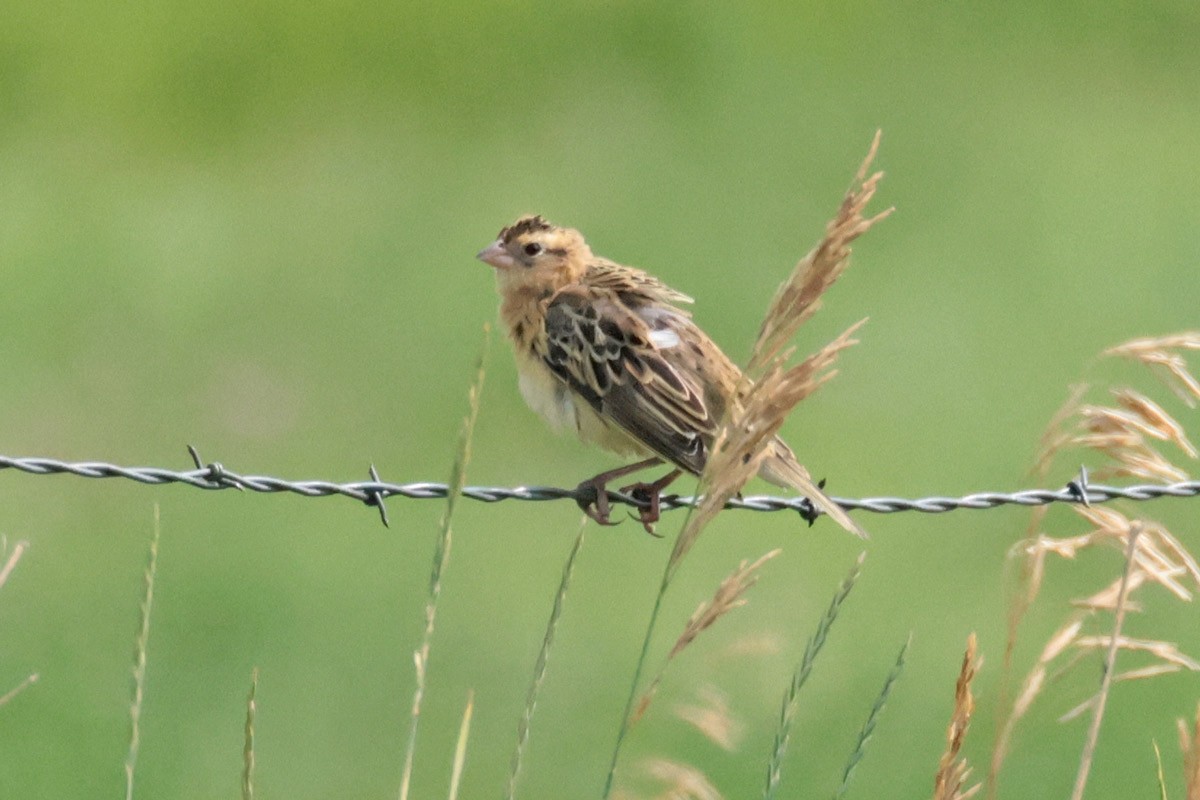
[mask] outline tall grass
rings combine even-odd
[[[461,784],[461,780],[465,765],[472,720],[474,711],[474,691],[469,691],[463,714],[455,747],[448,793],[448,800],[457,800]]]
[[[5,585],[29,546],[27,541],[19,541],[13,546],[12,551],[8,552],[7,541],[0,536],[0,553],[7,553],[3,566],[0,566],[0,589]],[[41,674],[34,672],[27,676],[15,686],[0,696],[0,708],[4,707],[14,698],[34,684],[39,680]]]
[[[144,575],[144,591],[140,609],[140,622],[135,640],[134,663],[132,674],[132,694],[130,706],[130,735],[124,767],[126,800],[133,800],[134,782],[141,741],[140,725],[145,694],[148,646],[160,536],[160,516],[159,505],[154,505],[154,520]]]
[[[632,727],[645,711],[645,705],[636,703],[665,596],[683,560],[710,522],[761,468],[775,438],[791,410],[835,374],[831,368],[840,352],[856,342],[851,338],[857,324],[816,353],[794,366],[786,366],[792,352],[787,344],[803,322],[818,310],[820,298],[849,265],[850,244],[890,211],[869,218],[862,215],[874,194],[883,173],[866,174],[876,153],[880,137],[877,133],[851,187],[818,245],[800,261],[771,301],[742,381],[720,427],[699,482],[700,500],[689,509],[665,566],[640,649],[607,772],[602,796],[607,799],[612,793],[621,753]],[[846,529],[864,536],[860,528],[810,480],[803,488],[814,504]]]
[[[978,783],[965,789],[972,770],[961,753],[975,709],[975,700],[972,690],[972,684],[981,666],[981,662],[977,655],[977,636],[972,632],[968,638],[958,678],[956,682],[953,708],[946,735],[946,746],[940,759],[934,782],[933,800],[967,800],[977,794],[983,786]]]
[[[792,730],[799,706],[799,694],[811,674],[813,667],[843,604],[857,583],[865,556],[863,552],[859,557],[835,593],[829,607],[819,621],[813,634],[807,641],[802,658],[794,672],[784,696],[778,721],[775,731],[772,750],[768,760],[766,782],[763,793],[764,800],[774,800],[780,784],[784,760],[788,750]]]
[[[879,720],[894,687],[904,670],[906,663],[906,656],[912,640],[911,633],[901,648],[891,669],[887,675],[883,685],[871,708],[866,721],[860,731],[853,749],[844,768],[841,782],[834,794],[835,800],[839,800],[846,795],[851,780],[858,765],[863,759],[868,744],[873,736]]]
[[[1166,639],[1133,638],[1125,632],[1130,616],[1148,607],[1135,599],[1152,588],[1180,602],[1190,602],[1200,588],[1200,565],[1184,543],[1160,522],[1121,506],[1089,506],[1086,470],[1077,481],[1082,502],[1067,513],[1043,509],[1035,512],[1025,538],[1011,552],[1021,583],[1010,604],[1000,686],[1012,684],[1023,620],[1033,611],[1050,573],[1046,565],[1054,558],[1072,560],[1086,550],[1119,552],[1121,569],[1111,580],[1072,601],[1070,611],[1042,647],[1012,698],[1002,687],[996,707],[997,725],[986,784],[973,784],[963,745],[976,707],[972,686],[981,664],[976,637],[971,634],[959,670],[945,744],[933,781],[934,800],[968,800],[984,787],[995,798],[1019,725],[1035,702],[1052,702],[1051,678],[1090,660],[1101,668],[1096,693],[1060,716],[1063,721],[1087,717],[1071,798],[1081,800],[1087,791],[1110,698],[1122,682],[1200,669],[1200,662]],[[686,621],[654,673],[649,666],[667,592],[679,577],[683,561],[727,500],[759,469],[765,448],[792,407],[831,377],[836,356],[853,342],[854,327],[799,365],[788,367],[787,339],[818,307],[821,294],[845,267],[849,243],[884,215],[861,216],[880,176],[865,177],[869,157],[827,234],[775,296],[756,343],[752,374],[722,426],[694,507],[688,510],[667,558],[646,625],[604,783],[603,796],[636,796],[616,779],[630,733],[650,710],[670,665],[718,623],[746,605],[764,569],[782,553],[776,548],[755,559],[741,559]],[[1149,391],[1116,385],[1090,403],[1088,386],[1078,385],[1042,437],[1035,470],[1045,477],[1067,453],[1072,466],[1086,457],[1099,477],[1177,480],[1189,474],[1179,460],[1195,460],[1199,453],[1186,430]],[[423,636],[414,652],[415,680],[398,797],[410,796],[437,612],[452,545],[452,522],[467,470],[484,377],[489,331],[480,352],[454,457],[445,510],[439,524],[425,603]],[[808,640],[786,687],[765,762],[764,800],[778,798],[804,690],[841,609],[860,578],[864,552],[841,583]],[[581,526],[567,556],[516,726],[516,741],[504,790],[506,800],[515,800],[541,692],[587,528]],[[126,800],[132,800],[141,744],[150,626],[161,533],[159,511],[155,508],[134,649],[128,746],[124,766]],[[1152,370],[1176,396],[1193,405],[1200,401],[1200,385],[1187,362],[1187,354],[1200,349],[1200,333],[1188,332],[1165,337],[1138,339],[1103,351]],[[641,762],[648,774],[669,787],[661,797],[721,800],[718,782],[700,767],[661,755]],[[834,798],[845,796],[907,662],[911,633],[873,702],[844,767]],[[1184,798],[1200,800],[1200,711],[1193,721],[1177,720]],[[258,672],[255,668],[246,702],[241,791],[243,800],[255,798]],[[454,749],[447,797],[457,800],[462,789],[477,698],[469,691]],[[689,711],[690,721],[725,751],[737,748],[723,697],[718,697],[715,726],[701,711]],[[1145,777],[1167,799],[1169,779],[1157,741],[1152,742],[1157,770]],[[0,588],[6,584],[28,546],[21,541],[0,565]],[[853,531],[859,528],[827,500],[814,486],[814,502]],[[39,678],[36,672],[0,698],[0,708]]]
[[[558,624],[563,612],[566,596],[575,567],[576,560],[584,542],[587,518],[581,524],[562,571],[562,575],[528,689],[526,699],[518,725],[517,739],[512,758],[505,793],[506,800],[513,800],[516,796],[517,785],[524,762],[524,754],[529,738],[532,720],[545,676]]]
[[[1071,509],[1089,527],[1081,533],[1059,532],[1070,523],[1048,510],[1035,512],[1026,537],[1012,552],[1019,563],[1020,585],[1011,603],[1003,669],[1007,686],[1021,622],[1034,606],[1047,575],[1047,561],[1052,558],[1073,559],[1089,549],[1118,549],[1123,553],[1122,570],[1103,587],[1073,601],[1073,609],[1044,646],[1013,700],[1002,692],[987,782],[988,797],[998,797],[999,779],[1019,722],[1047,689],[1056,664],[1060,675],[1099,654],[1102,679],[1095,694],[1059,717],[1065,722],[1090,712],[1071,798],[1078,800],[1086,788],[1109,695],[1118,682],[1147,679],[1184,670],[1200,672],[1200,662],[1166,640],[1133,639],[1121,633],[1128,613],[1144,608],[1131,597],[1156,586],[1180,602],[1190,602],[1200,587],[1200,564],[1179,539],[1157,520],[1128,516],[1122,506],[1091,507],[1086,500],[1087,470],[1077,481],[1083,501]],[[1052,417],[1035,460],[1035,472],[1046,476],[1060,459],[1076,465],[1087,456],[1100,462],[1093,472],[1099,477],[1150,480],[1183,480],[1188,472],[1161,448],[1166,444],[1190,461],[1198,456],[1182,425],[1146,392],[1126,386],[1114,386],[1105,393],[1110,403],[1085,401],[1091,387],[1080,383],[1071,388],[1067,403]],[[1102,357],[1124,359],[1148,369],[1190,407],[1200,401],[1200,383],[1191,372],[1184,354],[1200,348],[1200,332],[1188,332],[1161,337],[1136,339],[1103,351]],[[1150,661],[1117,673],[1115,665],[1121,652]],[[1112,617],[1103,633],[1090,632],[1096,618]]]
[[[1125,568],[1122,574],[1114,611],[1114,619],[1103,667],[1100,689],[1093,702],[1093,712],[1085,740],[1075,783],[1070,800],[1082,800],[1096,749],[1101,724],[1115,673],[1115,665],[1122,628],[1126,614],[1130,579],[1134,566],[1141,526],[1136,524],[1129,531]]]
[[[461,427],[451,471],[445,512],[442,517],[434,553],[424,617],[425,623],[421,642],[413,657],[415,668],[415,685],[411,706],[409,730],[404,755],[404,764],[398,796],[400,800],[407,800],[410,791],[417,737],[427,680],[427,670],[442,584],[442,575],[448,563],[452,544],[452,518],[465,480],[466,470],[470,459],[471,441],[480,406],[480,398],[484,382],[486,358],[491,336],[490,325],[484,331],[484,341],[475,366],[474,379],[468,394],[468,412]]]
[[[243,738],[243,766],[241,786],[243,800],[253,800],[255,792],[256,744],[256,725],[258,709],[257,693],[259,680],[259,671],[256,666],[252,671],[250,691],[247,696]]]

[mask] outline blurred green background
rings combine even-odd
[[[1193,2],[956,5],[939,3],[252,3],[50,4],[11,0],[0,11],[0,453],[188,468],[185,442],[239,472],[354,481],[374,462],[386,480],[445,480],[484,323],[496,317],[491,273],[472,256],[519,213],[535,211],[584,231],[597,252],[649,269],[697,299],[696,319],[737,358],[745,357],[770,294],[834,212],[877,127],[885,131],[878,166],[888,172],[875,207],[899,210],[857,245],[854,264],[798,343],[811,351],[864,315],[871,319],[834,382],[794,413],[785,434],[834,494],[915,496],[1024,488],[1039,432],[1097,351],[1126,338],[1198,326],[1200,247],[1200,8]],[[258,796],[273,798],[395,797],[440,501],[390,501],[391,529],[351,502],[0,473],[0,533],[32,546],[0,594],[0,691],[37,671],[42,680],[0,710],[0,795],[75,798],[119,795],[128,736],[129,673],[154,503],[163,517],[136,796],[200,799],[238,794],[245,699],[253,666],[259,667]],[[932,784],[966,634],[976,629],[986,661],[968,756],[985,773],[1003,656],[1007,551],[1024,533],[1028,512],[1015,509],[866,518],[868,563],[803,697],[783,786],[793,796],[828,795],[901,642],[914,632],[909,660],[850,796],[922,797]],[[727,797],[758,796],[782,691],[805,640],[861,545],[825,522],[809,530],[789,515],[723,515],[700,540],[667,599],[653,665],[697,604],[738,561],[782,546],[743,610],[720,622],[672,666],[651,714],[633,734],[622,765],[623,784],[648,797],[638,764],[658,755],[700,765]],[[440,607],[413,796],[444,797],[455,735],[469,689],[477,702],[462,797],[500,795],[527,684],[579,513],[571,504],[461,504]],[[521,784],[523,797],[597,797],[668,544],[627,525],[589,532],[553,653]],[[494,337],[469,483],[572,485],[615,461],[550,433],[520,402],[506,342]],[[1193,712],[1200,686],[1191,675],[1117,686],[1101,738],[1090,798],[1155,793],[1152,739],[1162,744],[1169,789],[1182,794],[1172,719]],[[1065,796],[1073,779],[1085,725],[1053,722],[1094,690],[1095,663],[1054,685],[1018,732],[1001,796]],[[1052,567],[1015,656],[1022,673],[1076,598],[1120,571],[1116,552]],[[720,752],[673,715],[707,683],[725,693],[746,734],[735,753]],[[1128,631],[1200,652],[1196,612],[1151,589]],[[1146,508],[1197,548],[1195,502],[1167,501]],[[1077,531],[1073,514],[1055,511],[1049,529]],[[1197,437],[1197,414],[1165,400]]]

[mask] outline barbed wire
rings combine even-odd
[[[101,462],[69,462],[43,457],[12,457],[0,455],[0,470],[11,469],[34,475],[66,474],[90,478],[120,478],[151,485],[180,484],[206,490],[234,489],[265,493],[291,493],[306,497],[344,496],[378,508],[385,526],[389,523],[383,501],[391,496],[413,499],[445,499],[449,490],[448,484],[432,482],[391,483],[382,481],[374,465],[369,466],[371,481],[340,483],[323,480],[290,480],[272,476],[239,474],[216,462],[204,463],[195,447],[187,446],[196,469],[180,471],[157,467],[130,467]],[[1059,490],[1031,489],[1009,492],[979,492],[956,497],[935,496],[913,499],[895,497],[829,498],[843,509],[882,513],[909,511],[941,513],[959,509],[989,509],[1005,505],[1036,506],[1059,502],[1089,505],[1119,499],[1144,501],[1167,497],[1192,497],[1200,495],[1200,481],[1115,487],[1090,483],[1086,469],[1082,469],[1078,477]],[[568,499],[583,505],[594,499],[594,491],[583,486],[572,489],[538,486],[495,487],[465,486],[460,496],[487,503],[509,500],[541,502]],[[730,499],[724,507],[765,512],[792,510],[811,522],[821,513],[806,498],[753,495]],[[610,503],[645,509],[648,505],[645,498],[610,490],[606,493]],[[662,511],[688,507],[697,502],[695,496],[667,494],[659,498]]]

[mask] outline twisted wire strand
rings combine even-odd
[[[384,498],[435,499],[447,497],[448,484],[432,482],[391,483],[380,480],[372,464],[370,481],[339,483],[322,480],[289,480],[272,476],[244,475],[231,471],[218,462],[203,463],[194,448],[188,447],[197,468],[181,471],[157,467],[130,467],[101,462],[68,462],[44,457],[12,457],[0,455],[0,470],[11,469],[34,475],[67,474],[90,478],[120,478],[151,485],[180,484],[206,490],[235,489],[266,493],[294,493],[305,497],[344,496],[378,508],[386,525],[387,521]],[[1089,483],[1085,469],[1078,478],[1059,490],[1031,489],[1012,492],[980,492],[957,497],[935,496],[913,499],[894,497],[849,498],[831,497],[841,508],[878,513],[913,511],[937,514],[959,509],[989,509],[1005,505],[1036,506],[1058,502],[1092,504],[1119,499],[1145,501],[1168,497],[1193,497],[1200,494],[1200,481],[1191,480],[1162,485],[1107,486]],[[489,504],[506,500],[541,502],[568,499],[581,503],[594,499],[587,490],[539,486],[495,487],[469,486],[462,488],[462,496]],[[765,512],[792,510],[810,519],[817,515],[807,498],[753,495],[730,499],[724,507]],[[698,497],[669,494],[661,496],[660,507],[665,510],[689,507]],[[642,508],[648,504],[644,499],[612,490],[607,492],[610,503]]]

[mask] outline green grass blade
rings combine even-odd
[[[528,741],[531,722],[548,664],[548,658],[554,639],[558,623],[561,617],[567,592],[577,557],[583,544],[587,522],[586,518],[581,525],[578,533],[563,569],[562,576],[528,690],[526,701],[518,727],[517,743],[513,754],[505,796],[507,800],[513,800],[516,795],[516,788],[523,762],[524,752]]]
[[[398,796],[400,800],[407,800],[410,789],[418,729],[426,683],[426,673],[441,587],[441,578],[449,558],[452,538],[451,521],[463,486],[470,457],[470,445],[478,414],[485,373],[485,363],[490,341],[491,329],[489,324],[484,331],[484,340],[476,363],[475,376],[468,395],[469,408],[461,429],[450,478],[446,509],[442,517],[432,565],[425,615],[425,626],[420,646],[414,653],[415,683],[402,776]]]
[[[622,716],[602,794],[602,800],[608,800],[614,786],[616,770],[626,737],[632,725],[634,706],[638,696],[638,689],[647,663],[650,645],[656,628],[664,597],[683,554],[682,540],[689,532],[697,506],[693,503],[688,508],[679,533],[664,569],[663,575],[648,622],[647,627],[631,681],[630,689]],[[703,491],[703,478],[697,494],[698,499]]]
[[[780,716],[776,731],[763,795],[766,800],[774,800],[781,777],[783,761],[789,745],[791,729],[797,712],[799,692],[809,677],[816,658],[822,648],[844,602],[850,594],[860,575],[865,556],[865,551],[858,558],[836,592],[825,614],[819,622],[817,628],[807,643],[802,659],[794,673],[783,700]]]
[[[889,673],[879,694],[860,733],[854,749],[851,754],[844,769],[842,782],[834,795],[835,800],[844,797],[855,769],[864,756],[866,747],[873,734],[880,715],[886,704],[894,685],[904,670],[906,654],[912,639],[911,633],[900,650],[893,668]]]
[[[613,789],[617,766],[623,745],[632,724],[632,716],[635,702],[638,696],[638,689],[648,658],[649,650],[666,591],[673,573],[673,563],[669,560],[664,570],[664,574],[653,606],[634,671],[629,692],[622,716],[602,795],[603,800],[608,800]]]

